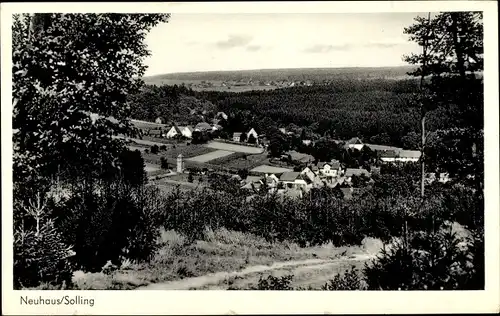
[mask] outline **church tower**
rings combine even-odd
[[[182,154],[179,154],[177,158],[177,173],[182,173],[184,168],[183,163],[183,158]]]

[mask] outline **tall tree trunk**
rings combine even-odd
[[[459,12],[450,13],[451,20],[450,31],[452,36],[454,48],[457,60],[457,64],[456,65],[460,76],[462,80],[465,79],[466,74],[465,65],[464,52],[463,52],[461,39],[459,35],[460,31],[458,25],[461,18]]]

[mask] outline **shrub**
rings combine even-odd
[[[290,284],[291,284],[293,277],[293,275],[288,275],[280,277],[275,277],[271,275],[270,275],[266,278],[260,278],[258,284],[256,288],[253,289],[258,290],[293,290],[293,289]]]
[[[153,145],[152,147],[151,145],[151,150],[150,150],[152,154],[157,154],[159,153],[159,149],[158,145]]]
[[[18,208],[16,212],[26,212],[25,221],[15,226],[14,239],[14,288],[19,289],[26,287],[34,287],[43,283],[52,286],[70,285],[71,282],[72,270],[69,259],[74,253],[71,247],[66,244],[63,238],[46,212],[46,204],[38,194],[36,203],[30,203],[30,205],[23,210]],[[34,221],[34,225],[29,225],[28,220]]]
[[[337,274],[334,279],[330,280],[323,286],[322,285],[322,290],[334,291],[341,290],[359,290],[364,289],[364,285],[362,283],[362,277],[360,277],[360,271],[353,266],[350,270],[346,270],[343,275]]]
[[[160,159],[160,163],[161,169],[168,169],[169,165],[168,167],[168,162],[166,158],[165,157],[161,157]]]
[[[409,243],[398,242],[389,250],[383,250],[381,256],[370,264],[365,265],[364,272],[369,290],[436,290],[477,289],[481,286],[481,275],[484,271],[484,262],[481,263],[481,250],[480,241],[475,245],[479,248],[474,251],[474,243],[467,244],[465,239],[460,239],[445,226],[436,233],[427,233],[421,232],[410,238]]]

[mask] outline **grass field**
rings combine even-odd
[[[215,150],[215,151],[189,158],[188,160],[192,161],[201,162],[207,162],[216,159],[228,156],[234,153],[235,152],[223,150]]]
[[[234,144],[213,141],[204,145],[208,148],[212,148],[213,149],[229,151],[246,153],[251,154],[259,154],[263,152],[263,148],[247,146]]]
[[[120,269],[110,274],[76,272],[73,279],[78,289],[88,290],[119,289],[144,289],[148,290],[183,289],[249,289],[256,285],[261,276],[295,274],[292,286],[312,286],[317,289],[337,273],[342,273],[352,265],[361,267],[370,253],[377,252],[379,248],[369,249],[366,245],[357,247],[334,247],[329,244],[321,246],[302,248],[295,244],[287,242],[270,243],[257,236],[222,229],[217,231],[205,230],[203,239],[190,244],[184,236],[172,231],[162,231],[158,242],[159,248],[152,260],[146,263],[123,262]]]
[[[142,129],[153,129],[161,127],[164,128],[168,126],[165,124],[161,124],[139,120],[131,119],[131,123],[136,127]]]
[[[278,173],[282,173],[286,172],[293,171],[292,169],[277,167],[272,166],[268,165],[261,165],[257,167],[250,170],[251,172],[262,173],[273,173],[271,174]]]

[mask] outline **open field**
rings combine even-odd
[[[211,161],[211,164],[218,164],[227,168],[234,169],[245,169],[249,170],[258,166],[269,162],[268,158],[266,153],[256,154],[246,154],[238,153],[224,158]],[[240,156],[244,154],[244,157]]]
[[[214,141],[207,143],[205,146],[209,148],[213,148],[213,149],[229,151],[246,153],[251,154],[259,154],[263,152],[263,148],[247,146],[234,144],[233,144]]]
[[[278,173],[282,173],[292,171],[294,170],[287,168],[276,167],[268,165],[261,165],[257,167],[250,170],[250,172],[263,173],[274,173],[272,174]]]
[[[235,152],[223,150],[217,150],[208,153],[189,158],[188,160],[192,161],[201,162],[206,162],[219,158],[225,157],[230,155],[234,153]]]
[[[139,120],[131,119],[131,123],[136,127],[142,129],[147,129],[164,128],[168,126],[165,124],[161,124]]]
[[[367,243],[362,246],[342,247],[335,247],[329,244],[313,247],[302,248],[290,242],[270,243],[257,236],[222,229],[216,231],[206,230],[203,239],[190,243],[181,235],[173,231],[162,231],[161,238],[157,241],[160,247],[150,263],[129,263],[111,274],[76,272],[73,279],[79,289],[138,289],[142,290],[193,289],[249,289],[256,285],[261,276],[295,274],[292,284],[295,287],[312,287],[318,289],[336,274],[343,272],[352,265],[360,267],[377,253],[380,248]]]
[[[159,165],[149,163],[145,163],[145,170],[148,174],[149,173],[160,170],[161,169]]]

